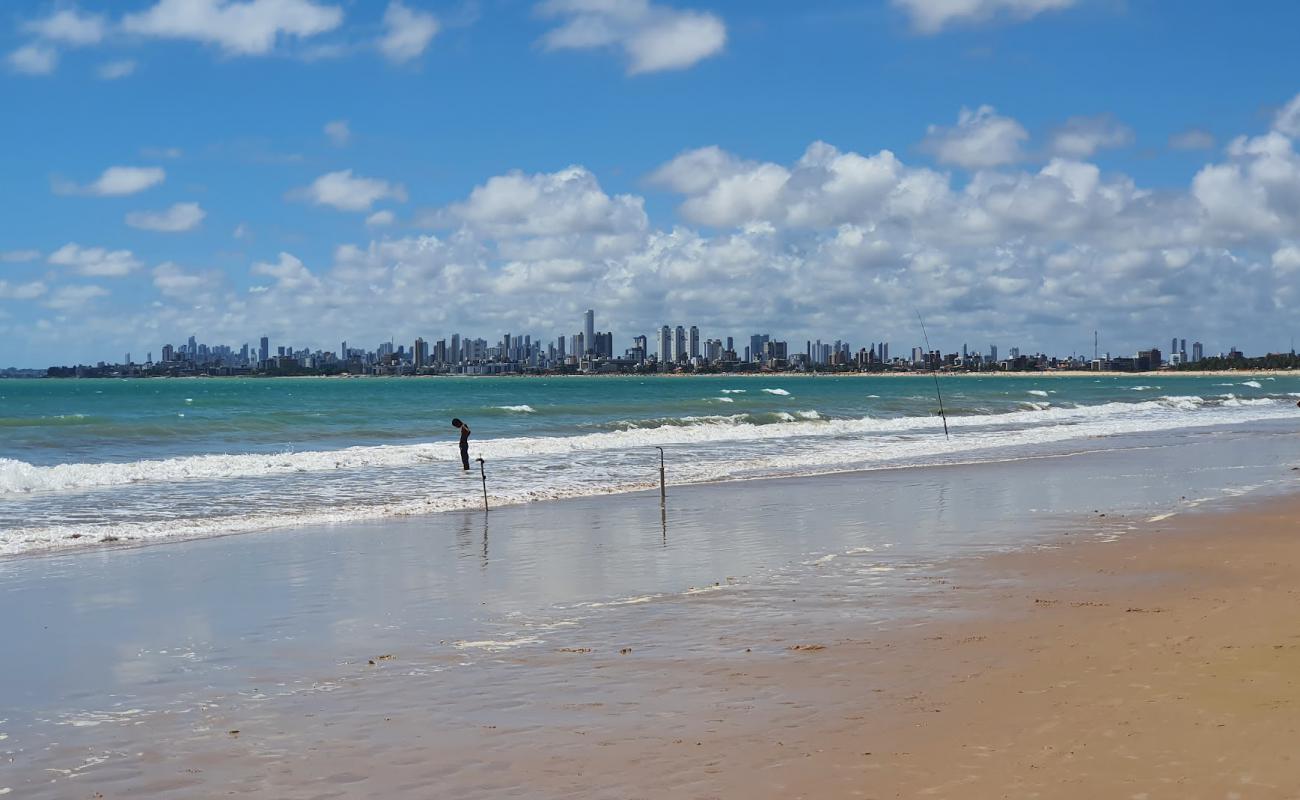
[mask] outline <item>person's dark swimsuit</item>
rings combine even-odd
[[[460,435],[459,446],[463,469],[467,471],[470,469],[468,440],[471,432],[468,426],[462,424],[460,428]]]

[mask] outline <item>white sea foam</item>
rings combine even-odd
[[[770,394],[780,396],[789,396],[790,393],[786,390],[781,388],[765,388],[760,391]]]
[[[452,644],[458,649],[475,649],[490,652],[499,652],[527,645],[540,643],[541,639],[534,636],[523,636],[512,639],[469,641],[459,641]]]
[[[716,398],[719,402],[734,403],[734,398],[724,396],[722,397]]]
[[[524,413],[536,413],[535,409],[532,406],[525,404],[519,405],[510,405],[496,406],[497,409],[509,412]]]
[[[808,420],[819,420],[824,418],[815,410],[807,410],[795,412],[795,416],[801,419]]]
[[[1162,387],[1156,386],[1140,385],[1138,386],[1129,387],[1129,390],[1134,391],[1143,391],[1156,390]]]
[[[1028,394],[1045,398],[1049,396],[1047,391],[1034,389],[1035,390],[1028,390],[1027,392]]]
[[[1242,382],[1241,385],[1253,388],[1258,389],[1262,388],[1262,384],[1258,381],[1251,380]]]
[[[724,394],[743,394],[748,391],[745,389],[723,389],[720,391]]]

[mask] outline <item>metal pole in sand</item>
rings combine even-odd
[[[663,447],[656,446],[656,448],[659,452],[660,460],[659,471],[660,477],[661,499],[661,505],[666,503],[666,482],[665,475],[664,452]]]
[[[486,487],[485,462],[481,455],[477,460],[480,466],[480,470],[482,482],[484,508],[485,512],[489,511],[488,498]]]
[[[660,471],[661,505],[661,525],[664,545],[667,546],[666,511],[666,485],[664,459],[664,452],[663,447],[658,447],[660,458]]]

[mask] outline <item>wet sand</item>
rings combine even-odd
[[[625,654],[606,643],[514,660],[512,681],[540,681],[533,693],[518,694],[511,686],[481,686],[473,697],[478,713],[434,726],[422,681],[405,679],[395,659],[387,679],[357,686],[348,702],[319,715],[308,705],[297,719],[222,721],[246,730],[213,738],[199,753],[155,753],[158,781],[151,789],[222,786],[237,795],[289,797],[722,797],[1181,798],[1294,798],[1300,790],[1300,626],[1295,575],[1300,574],[1300,501],[1288,500],[1245,511],[1207,515],[1149,535],[1107,544],[1090,542],[972,561],[939,579],[917,600],[928,609],[951,607],[974,613],[958,622],[927,622],[877,635],[844,624],[836,637],[801,637],[793,630],[729,641],[732,656],[702,658],[627,641]]]
[[[499,798],[949,797],[954,798],[1296,798],[1300,645],[1294,576],[1300,573],[1300,497],[1222,499],[1202,504],[1200,493],[1259,458],[1250,475],[1274,469],[1272,494],[1295,490],[1300,474],[1278,465],[1294,437],[1251,439],[1196,435],[1177,445],[1055,459],[677,488],[662,518],[655,497],[632,495],[502,509],[491,516],[457,515],[0,562],[6,657],[0,664],[0,786],[16,797]]]

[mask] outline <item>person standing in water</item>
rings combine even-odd
[[[471,431],[468,425],[458,418],[452,419],[452,426],[460,430],[459,447],[462,464],[465,471],[470,470],[469,455],[469,449],[468,442]]]

